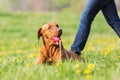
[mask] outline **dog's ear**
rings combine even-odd
[[[39,42],[40,36],[42,36],[41,30],[43,29],[41,27],[38,31],[37,35],[38,37],[38,44]]]

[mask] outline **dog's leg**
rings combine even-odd
[[[45,62],[46,58],[40,54],[39,55],[36,61],[36,64],[40,64]]]
[[[53,57],[53,62],[55,63],[59,62],[62,58],[61,53],[58,52],[60,51],[56,51]]]

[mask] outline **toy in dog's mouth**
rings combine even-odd
[[[56,44],[59,44],[61,40],[61,38],[56,36],[53,36],[52,39]]]

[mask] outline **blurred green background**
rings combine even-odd
[[[81,11],[86,3],[87,0],[0,0],[0,11],[4,11],[11,12],[15,11],[24,12],[28,11],[35,12],[44,12],[48,11],[46,12],[51,11],[66,11],[79,12]],[[120,0],[115,0],[117,5],[117,7],[120,11],[120,7],[119,3],[120,5]]]
[[[81,56],[84,57],[87,62],[85,63],[74,61],[75,62],[68,61],[60,63],[62,64],[49,66],[47,65],[35,65],[35,62],[38,55],[42,43],[42,39],[40,39],[40,43],[38,44],[37,36],[37,32],[40,27],[44,24],[48,22],[53,21],[57,22],[59,24],[63,31],[62,37],[61,38],[65,49],[69,50],[72,43],[73,43],[74,37],[78,28],[79,22],[79,17],[84,7],[87,2],[87,0],[0,0],[0,80],[120,80],[120,40],[113,30],[112,30],[106,22],[101,12],[97,15],[93,23],[91,28],[91,32],[85,48]],[[87,68],[91,63],[94,67],[94,68],[89,74],[85,74],[84,71],[88,70]],[[118,10],[120,10],[120,0],[115,0],[117,5]]]

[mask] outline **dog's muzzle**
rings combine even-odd
[[[59,36],[61,36],[62,32],[62,29],[58,29]]]

